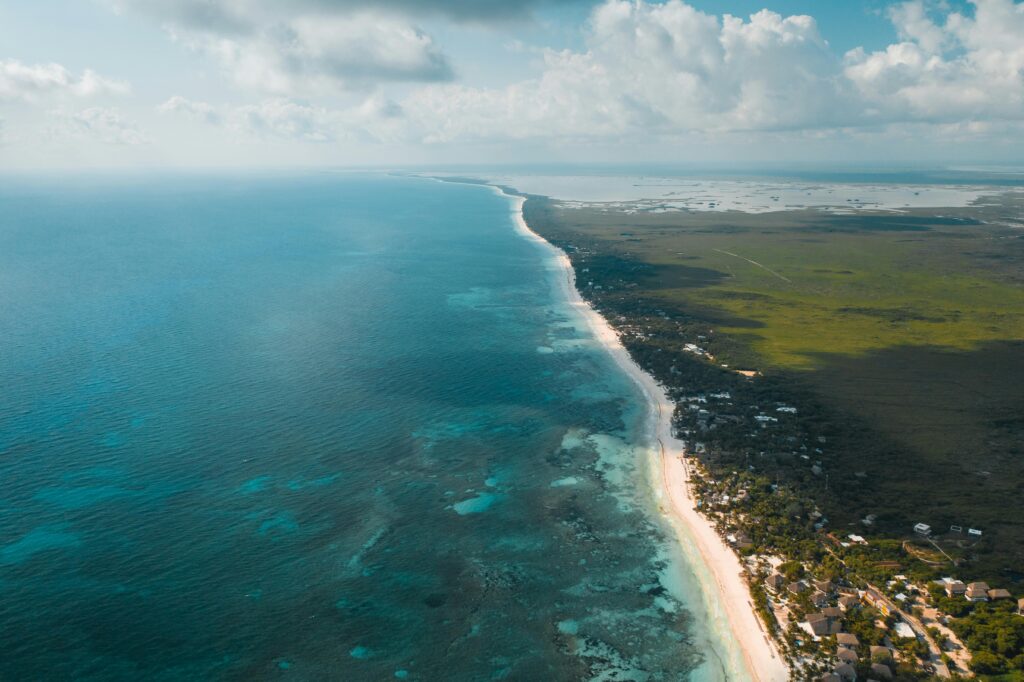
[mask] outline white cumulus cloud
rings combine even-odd
[[[947,123],[1024,119],[1024,4],[1006,0],[975,0],[973,17],[952,11],[938,22],[929,17],[921,0],[913,0],[894,8],[891,15],[904,41],[871,54],[859,49],[847,54],[844,74],[856,87],[869,108],[864,117],[869,122],[873,116],[885,120]]]
[[[440,81],[452,78],[452,70],[445,56],[438,50],[429,36],[412,26],[389,18],[365,14],[346,18],[324,18],[300,17],[264,28],[255,33],[231,36],[183,31],[176,32],[177,38],[195,50],[213,56],[239,85],[280,95],[305,94],[326,94],[334,91],[359,90],[383,81]]]
[[[538,77],[499,88],[476,88],[455,84],[425,86],[402,102],[414,136],[430,142],[470,139],[549,137],[566,139],[644,136],[663,134],[843,130],[921,123],[940,124],[958,130],[984,130],[993,121],[1024,121],[1024,4],[1006,0],[976,0],[972,16],[948,11],[942,16],[918,0],[894,6],[889,14],[902,40],[874,53],[859,48],[841,56],[826,43],[811,16],[784,16],[765,9],[746,18],[710,15],[678,0],[657,3],[644,0],[608,0],[594,10],[587,27],[585,50],[543,50],[543,67]]]
[[[55,63],[41,64],[27,64],[15,59],[0,60],[0,101],[10,100],[33,101],[48,95],[68,95],[76,97],[87,97],[104,94],[126,94],[130,89],[127,83],[104,77],[89,69],[84,70],[80,75],[76,75],[63,66]]]
[[[610,0],[596,9],[590,20],[585,51],[546,50],[540,77],[498,89],[479,89],[456,85],[425,87],[412,94],[403,106],[428,140],[440,141],[463,137],[526,137],[535,136],[584,137],[659,132],[763,130],[815,127],[847,120],[849,110],[847,90],[839,77],[842,63],[821,37],[814,19],[808,16],[784,17],[766,9],[746,19],[706,14],[679,0],[659,4],[644,1]]]
[[[212,106],[208,103],[190,100],[177,95],[172,97],[156,108],[160,114],[179,114],[191,119],[203,121],[213,125],[221,124],[221,114]]]
[[[387,3],[305,0],[289,3],[264,0],[128,0],[123,4],[159,19],[178,43],[214,58],[238,85],[278,95],[314,94],[369,89],[381,82],[432,82],[449,80],[454,76],[451,65],[432,37],[414,24],[407,15],[395,10],[414,3]],[[467,1],[465,11],[469,11],[473,3]]]

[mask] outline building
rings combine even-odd
[[[849,664],[844,663],[834,668],[834,674],[845,682],[855,682],[857,679],[856,669]]]
[[[822,613],[812,613],[807,616],[806,621],[808,628],[814,635],[819,637],[838,634],[842,628],[841,622],[837,619],[829,617]]]
[[[966,591],[967,587],[961,580],[948,580],[945,584],[945,591],[948,597],[952,598],[964,595]]]
[[[837,642],[839,645],[848,647],[855,648],[859,646],[859,640],[856,635],[849,633],[840,633],[836,635]]]
[[[851,595],[845,595],[840,597],[838,601],[839,608],[844,611],[848,611],[857,607],[861,603],[858,597]]]
[[[765,583],[767,587],[775,591],[782,589],[785,584],[785,579],[781,574],[776,572],[767,577]]]
[[[868,605],[873,607],[880,611],[884,616],[888,617],[892,612],[890,604],[886,598],[885,598],[874,589],[869,588],[864,592],[863,599]]]
[[[872,645],[869,651],[871,661],[878,662],[893,661],[891,649],[884,646]]]
[[[1012,596],[1008,590],[999,588],[988,590],[988,598],[993,601],[997,600],[1010,599]]]
[[[827,607],[821,609],[821,613],[827,617],[837,619],[841,619],[843,615],[842,610],[836,607]]]
[[[809,589],[807,583],[803,581],[799,581],[788,584],[787,589],[791,594],[798,595],[805,592]]]
[[[916,634],[911,626],[902,620],[894,625],[893,629],[897,637],[908,639],[916,639]]]
[[[931,529],[930,525],[923,523],[916,523],[913,528],[915,533],[925,536],[929,536],[931,533]]]
[[[735,534],[731,534],[727,535],[727,539],[731,545],[739,549],[746,549],[752,546],[752,542],[748,535],[741,531]]]
[[[842,678],[834,673],[828,673],[823,675],[819,678],[819,682],[842,682]]]
[[[832,594],[834,590],[834,586],[832,582],[828,580],[814,580],[813,583],[816,589],[826,594]]]
[[[871,674],[880,680],[893,680],[893,674],[891,668],[887,665],[879,663],[875,663],[871,665]]]
[[[810,598],[812,604],[818,608],[822,608],[828,604],[828,596],[823,592],[819,591],[815,591]]]
[[[850,649],[842,647],[837,650],[837,657],[841,662],[856,665],[859,661],[859,657],[855,652]]]
[[[988,601],[989,586],[983,582],[975,582],[968,585],[965,594],[966,599],[973,602],[979,602]]]
[[[1024,598],[1018,600],[1018,614],[1024,616]]]

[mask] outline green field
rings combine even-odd
[[[663,344],[690,342],[702,323],[708,330],[703,346],[714,355],[713,364],[761,370],[765,384],[820,422],[806,425],[805,432],[823,433],[821,419],[829,424],[828,462],[834,484],[820,494],[835,518],[849,524],[868,512],[880,515],[881,529],[898,536],[911,520],[923,520],[940,529],[952,524],[984,528],[985,540],[976,546],[952,540],[967,559],[1006,580],[1024,576],[1002,572],[1024,565],[1024,229],[1024,194],[1005,194],[968,208],[836,215],[814,210],[767,213],[650,213],[566,207],[537,197],[527,204],[530,225],[570,252],[585,294],[601,306],[638,321],[652,309],[686,323],[664,337]]]

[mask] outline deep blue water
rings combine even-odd
[[[683,679],[696,667],[713,678],[717,665],[696,604],[684,603],[687,577],[654,514],[641,457],[631,446],[646,412],[631,386],[556,297],[551,262],[512,230],[509,202],[484,188],[378,176],[312,175],[4,179],[0,195],[0,679],[182,680],[186,679],[409,680]]]

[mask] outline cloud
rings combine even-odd
[[[326,108],[310,106],[285,99],[271,99],[256,105],[251,105],[237,108],[232,113],[231,119],[233,129],[252,136],[277,138],[313,142],[326,142],[333,141],[337,124],[336,115]]]
[[[208,103],[189,100],[179,96],[173,97],[157,108],[160,113],[181,116],[190,121],[200,121],[210,125],[221,127],[238,139],[263,140],[271,139],[315,143],[323,143],[344,140],[375,141],[395,141],[403,138],[403,112],[399,104],[375,94],[356,106],[342,109],[333,109],[315,106],[286,98],[271,98],[255,104],[231,107],[216,107]]]
[[[446,58],[435,46],[431,38],[416,28],[388,19],[366,14],[344,19],[301,17],[253,35],[238,38],[187,36],[183,40],[193,48],[216,57],[237,83],[246,87],[278,94],[310,93],[323,94],[338,90],[355,90],[367,88],[383,81],[441,81],[452,79],[452,70]]]
[[[844,74],[857,89],[868,108],[865,119],[946,123],[973,121],[1024,119],[1024,4],[1006,0],[975,0],[973,17],[951,11],[940,25],[925,15],[925,7],[917,0],[895,7],[891,14],[904,41],[870,54],[859,48],[847,54]]]
[[[219,125],[222,120],[220,113],[208,103],[189,100],[181,96],[173,96],[156,108],[160,114],[178,114],[193,120],[199,120],[214,125]]]
[[[947,37],[942,29],[933,21],[923,0],[914,0],[890,6],[887,13],[890,19],[898,31],[901,40],[916,42],[929,52],[934,53],[940,51],[947,42]]]
[[[76,97],[88,97],[105,94],[126,94],[130,89],[127,83],[106,78],[89,69],[76,76],[62,65],[54,63],[29,65],[13,59],[0,60],[0,100],[34,101],[44,96],[55,95],[66,95]]]
[[[580,4],[589,0],[290,0],[286,5],[278,0],[121,0],[114,2],[116,7],[136,9],[176,25],[222,33],[240,33],[253,32],[269,17],[280,18],[286,14],[297,16],[347,16],[368,10],[395,15],[426,17],[443,17],[454,21],[491,23],[527,19],[534,9],[543,5]]]
[[[56,111],[49,113],[53,124],[49,130],[50,136],[57,140],[67,138],[98,141],[104,144],[122,146],[138,146],[150,144],[149,138],[143,134],[135,123],[123,117],[117,110],[97,107],[93,107],[76,112]]]
[[[902,40],[874,53],[856,49],[841,57],[824,41],[812,16],[784,16],[766,9],[744,18],[709,15],[679,0],[656,3],[643,0],[608,0],[593,11],[587,26],[585,50],[543,50],[543,67],[538,77],[499,88],[473,88],[455,84],[426,86],[413,92],[402,104],[414,136],[426,141],[557,138],[561,141],[689,134],[710,135],[744,132],[852,130],[915,123],[942,124],[956,130],[984,130],[983,122],[1024,119],[1024,4],[1006,0],[976,0],[973,17],[949,11],[936,20],[928,7],[916,0],[893,7],[889,14]]]
[[[430,142],[464,138],[555,136],[564,138],[700,131],[787,130],[846,120],[849,94],[837,78],[843,65],[821,37],[813,17],[784,16],[765,10],[744,19],[728,15],[718,18],[677,0],[659,4],[641,1],[608,0],[591,14],[584,51],[545,50],[540,77],[497,89],[479,89],[456,85],[428,87],[416,91],[402,105]]]
[[[307,0],[286,4],[267,0],[186,0],[182,2],[130,0],[129,6],[161,19],[177,42],[214,58],[239,85],[279,95],[322,94],[337,91],[369,89],[383,82],[432,82],[452,80],[454,72],[448,60],[429,35],[413,24],[403,14],[382,10],[378,3],[334,2]],[[396,6],[408,3],[392,2]]]
[[[453,73],[450,64],[426,33],[400,21],[368,14],[343,18],[296,17],[284,23],[272,25],[253,33],[234,36],[212,35],[208,33],[175,32],[177,39],[197,51],[213,56],[240,86],[277,94],[325,94],[333,91],[366,89],[380,82],[422,82],[451,80]]]
[[[406,13],[422,15],[439,15],[458,21],[467,21],[488,22],[525,19],[536,8],[543,5],[572,4],[580,4],[580,0],[383,0],[306,0],[308,4],[313,4],[324,8],[365,7],[385,8]]]
[[[239,138],[293,140],[316,143],[358,140],[436,144],[483,141],[549,140],[562,144],[601,142],[618,143],[687,136],[707,139],[745,133],[853,138],[889,130],[895,135],[933,135],[962,139],[1020,129],[1024,119],[1024,3],[1011,0],[975,0],[971,13],[952,12],[940,4],[914,0],[892,6],[887,13],[900,39],[877,52],[858,49],[840,55],[823,39],[813,16],[785,16],[766,9],[744,18],[703,12],[681,0],[607,0],[593,9],[585,27],[582,49],[529,49],[540,58],[536,76],[500,87],[474,87],[446,81],[451,70],[431,39],[391,12],[402,8],[399,0],[387,2],[384,14],[363,11],[361,3],[297,0],[293,15],[275,24],[262,0],[202,3],[208,12],[232,7],[217,24],[219,33],[190,34],[208,42],[201,49],[217,52],[238,80],[278,95],[244,107],[217,107],[173,97],[159,110],[222,126]],[[417,78],[425,81],[396,102],[383,95],[382,85],[360,104],[344,108],[321,107],[296,93]],[[454,12],[446,3],[428,3],[421,11]],[[258,9],[248,16],[235,11],[245,7]]]

